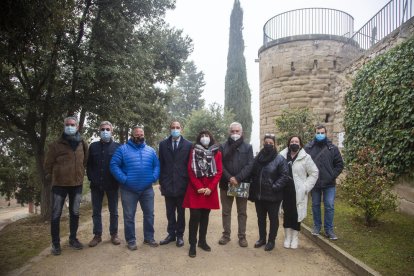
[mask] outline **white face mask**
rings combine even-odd
[[[231,134],[231,136],[230,136],[232,140],[236,141],[241,138],[241,135],[239,134]]]
[[[210,137],[202,137],[200,138],[200,142],[204,147],[208,147],[208,146],[210,143]]]

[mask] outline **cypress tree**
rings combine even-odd
[[[235,120],[241,123],[243,127],[244,137],[247,143],[250,141],[252,126],[251,103],[251,95],[247,80],[245,59],[244,54],[244,42],[242,33],[243,27],[243,12],[239,0],[235,0],[232,11],[230,21],[229,46],[227,60],[227,70],[225,80],[225,108],[231,110],[235,115]]]

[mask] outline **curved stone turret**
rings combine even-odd
[[[261,137],[267,132],[276,132],[275,118],[281,115],[284,109],[303,108],[309,108],[328,128],[328,135],[332,137],[332,127],[335,116],[335,105],[336,101],[335,88],[336,79],[342,67],[351,60],[355,52],[359,52],[358,45],[344,45],[353,32],[353,18],[349,15],[338,10],[322,9],[303,9],[289,12],[278,15],[269,20],[264,27],[264,44],[259,51],[260,89],[260,131]],[[299,27],[288,27],[289,23]],[[289,29],[283,31],[283,26]],[[329,28],[323,26],[337,26]],[[285,143],[285,141],[278,141],[278,143]],[[344,26],[338,25],[342,22]]]

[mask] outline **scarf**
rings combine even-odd
[[[262,168],[275,159],[278,153],[276,149],[272,149],[274,150],[268,152],[263,148],[256,157],[254,161],[253,169],[252,170],[252,175],[255,176],[259,175]]]
[[[76,151],[76,149],[78,145],[81,140],[81,137],[79,132],[75,132],[77,133],[74,135],[68,135],[64,133],[62,134],[62,138],[68,142],[73,151]]]
[[[223,151],[223,162],[226,162],[227,164],[227,161],[231,160],[231,159],[237,150],[239,146],[243,144],[244,140],[242,135],[237,141],[235,141],[229,137],[228,140],[229,149],[228,150],[225,154]]]
[[[214,176],[217,172],[216,164],[215,161],[214,156],[219,149],[217,145],[213,145],[207,149],[197,143],[194,147],[192,155],[192,160],[191,167],[195,174],[197,178],[205,177],[210,177]]]

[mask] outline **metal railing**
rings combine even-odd
[[[411,18],[414,14],[413,5],[413,0],[392,0],[387,4],[375,15],[359,30],[347,41],[350,43],[356,43],[361,49],[366,50],[371,47]]]
[[[303,9],[297,9],[279,14],[273,17],[266,22],[263,28],[263,44],[266,45],[271,41],[286,37],[301,35],[306,35],[317,34],[343,36],[344,37],[349,38],[353,36],[354,21],[353,17],[347,13],[339,10],[323,8],[307,8]]]

